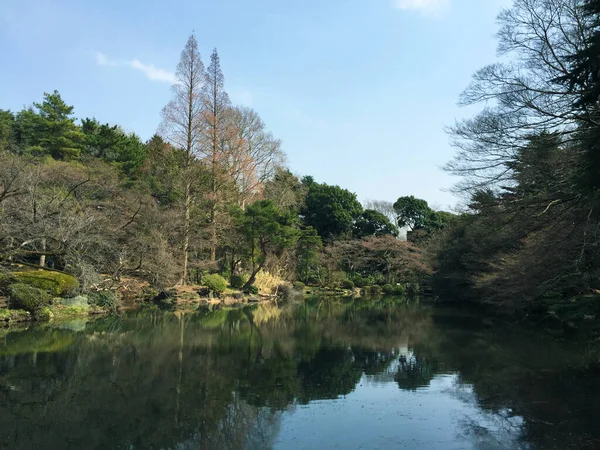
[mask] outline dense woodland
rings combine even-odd
[[[580,307],[589,308],[586,318],[591,322],[599,311],[597,294],[600,287],[600,258],[598,241],[600,229],[600,121],[600,0],[515,0],[514,4],[499,15],[498,61],[479,70],[461,97],[463,105],[482,105],[483,109],[474,117],[457,123],[449,131],[458,150],[454,160],[447,165],[447,171],[462,177],[456,189],[467,201],[467,209],[455,225],[432,243],[437,285],[443,295],[476,301],[485,301],[515,309],[532,306],[543,309],[553,304],[556,310]]]
[[[233,105],[228,97],[216,49],[205,69],[194,35],[190,37],[182,53],[172,98],[162,111],[162,121],[156,134],[146,142],[116,125],[103,123],[94,118],[76,119],[75,110],[56,92],[44,94],[40,102],[17,112],[0,110],[0,263],[6,268],[43,267],[77,276],[82,292],[98,289],[101,280],[118,280],[124,276],[141,278],[160,289],[179,284],[202,284],[210,274],[219,273],[235,287],[251,290],[259,273],[267,273],[281,280],[347,288],[356,285],[415,283],[430,270],[417,246],[396,239],[399,225],[405,224],[386,202],[376,202],[373,208],[364,209],[354,194],[342,188],[317,182],[310,177],[298,178],[287,169],[280,141],[271,134],[255,110]],[[424,202],[408,197],[399,199],[398,208],[406,207],[410,217],[413,202]]]
[[[138,276],[159,287],[202,282],[202,277],[215,272],[250,289],[259,273],[268,272],[285,280],[328,286],[432,284],[442,299],[491,302],[514,310],[549,301],[561,303],[578,296],[595,302],[600,283],[599,233],[600,229],[600,105],[600,0],[517,0],[499,15],[498,61],[478,71],[460,99],[463,105],[483,105],[480,113],[448,129],[457,153],[445,169],[461,178],[454,189],[466,202],[458,215],[432,210],[425,201],[404,195],[395,202],[373,201],[361,206],[354,194],[342,188],[321,183],[308,176],[300,178],[287,169],[281,142],[270,133],[256,111],[230,103],[216,49],[205,68],[194,36],[190,37],[181,55],[171,101],[164,107],[158,133],[146,142],[116,126],[91,118],[75,119],[74,109],[56,92],[44,94],[42,101],[19,112],[0,111],[0,263],[45,266],[77,275],[83,290],[94,288],[101,276]],[[399,227],[408,229],[408,242],[397,238]]]

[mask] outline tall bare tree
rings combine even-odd
[[[184,193],[183,236],[183,265],[181,279],[181,284],[186,284],[189,261],[189,253],[191,226],[191,211],[193,203],[193,185],[196,179],[193,163],[200,153],[202,133],[204,107],[202,94],[207,80],[205,69],[198,48],[195,36],[191,34],[182,53],[176,72],[176,82],[173,86],[173,99],[162,109],[162,122],[160,128],[160,133],[164,139],[176,147],[185,150],[185,159],[183,171]]]
[[[218,52],[215,48],[211,56],[211,62],[205,73],[202,91],[202,106],[203,155],[209,167],[210,175],[210,208],[209,215],[210,237],[210,260],[215,262],[218,237],[218,219],[219,207],[222,202],[222,189],[227,182],[225,175],[226,159],[226,144],[230,139],[231,127],[228,119],[231,110],[229,97],[224,88],[224,78],[221,68]]]

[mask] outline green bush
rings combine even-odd
[[[142,297],[144,301],[151,301],[158,295],[160,291],[154,287],[150,286],[144,286],[142,289]]]
[[[303,291],[305,287],[305,285],[303,282],[299,281],[295,281],[293,284],[293,288],[297,291]]]
[[[376,283],[373,283],[382,287],[387,284],[388,284],[387,279],[387,278],[380,274],[378,274],[378,276],[376,278]]]
[[[79,288],[79,283],[77,279],[70,275],[58,272],[43,270],[31,270],[33,271],[17,272],[13,273],[13,276],[17,279],[19,283],[25,284],[45,291],[53,296],[68,296],[75,293]]]
[[[90,305],[111,309],[115,309],[117,305],[117,297],[114,291],[106,290],[102,291],[90,292],[88,296],[88,301]]]
[[[401,296],[405,295],[405,293],[406,291],[404,286],[400,284],[399,284],[393,287],[393,294],[396,295]]]
[[[247,288],[246,293],[254,295],[257,295],[259,292],[258,286],[252,285]]]
[[[410,297],[418,296],[420,292],[420,285],[417,283],[408,283],[406,286],[406,291],[407,295],[412,296]]]
[[[223,268],[219,271],[221,276],[227,280],[230,280],[233,275],[231,272],[230,268],[228,266],[224,268]]]
[[[51,310],[47,307],[44,307],[35,312],[35,319],[39,321],[45,322],[49,322],[53,317],[54,316]]]
[[[353,283],[354,283],[356,287],[363,288],[367,287],[369,283],[368,284],[368,280],[362,277],[358,276],[353,279]]]
[[[243,275],[232,275],[230,278],[230,283],[231,287],[237,289],[241,289],[246,282],[248,278]]]
[[[341,287],[344,289],[352,289],[355,287],[355,283],[351,280],[343,280],[341,284]]]
[[[50,304],[51,299],[50,295],[41,289],[21,283],[11,284],[8,288],[9,298],[12,306],[32,312],[36,311],[45,306]]]
[[[17,283],[17,281],[12,274],[11,274],[7,272],[0,272],[0,293],[7,294],[9,285],[16,283]]]
[[[385,284],[382,288],[384,293],[389,295],[394,293],[394,286],[393,286],[390,284]]]
[[[381,295],[382,291],[382,290],[381,286],[377,285],[372,285],[374,286],[370,286],[369,291],[370,294],[373,295]]]
[[[225,291],[227,287],[227,280],[218,274],[209,274],[202,277],[202,282],[204,286],[205,286],[215,293],[219,294]]]

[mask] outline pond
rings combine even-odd
[[[0,332],[0,447],[8,449],[377,449],[561,449],[600,448],[600,370],[597,348],[575,342],[559,342],[545,335],[464,311],[398,299],[367,300],[353,299],[326,300],[313,298],[302,304],[279,306],[267,304],[236,310],[205,310],[183,316],[144,310],[128,316]]]

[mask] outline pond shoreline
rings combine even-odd
[[[125,298],[118,307],[110,308],[95,306],[68,306],[59,303],[43,308],[38,314],[18,309],[0,308],[0,328],[9,328],[37,323],[57,322],[122,314],[130,311],[154,309],[158,311],[193,313],[206,307],[211,309],[234,308],[270,303],[278,304],[289,300],[280,295],[246,294],[239,291],[226,293],[219,296],[200,296],[201,287],[195,285],[175,288],[160,293],[151,298],[141,295]],[[530,326],[556,338],[565,339],[586,340],[590,342],[600,342],[600,325],[595,317],[586,313],[586,304],[578,310],[577,299],[570,300],[568,314],[561,310],[556,313],[555,304],[537,304],[526,309],[510,311],[500,308],[493,304],[444,301],[433,295],[428,295],[416,299],[427,303],[442,305],[460,311],[470,311],[483,314],[489,323],[500,321],[507,324]],[[301,291],[295,289],[286,295],[296,300],[306,301],[309,297],[320,297],[324,299],[347,298],[351,297],[375,300],[383,297],[360,288],[348,289],[332,289],[308,286]],[[584,297],[582,302],[590,301]],[[407,301],[416,301],[408,298]]]

